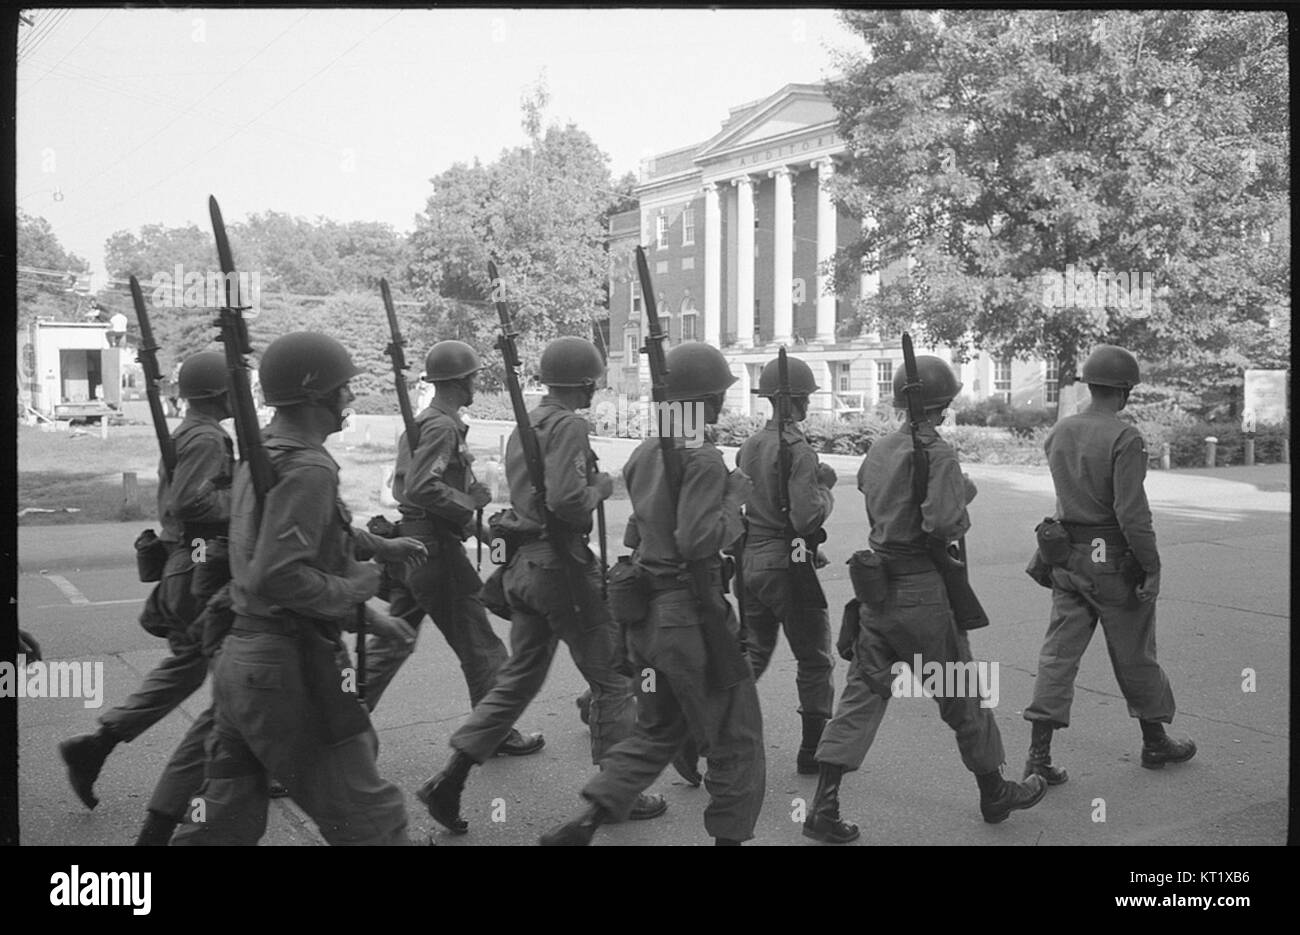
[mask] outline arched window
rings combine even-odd
[[[690,341],[699,340],[698,325],[698,314],[693,297],[688,292],[680,304],[680,341]]]

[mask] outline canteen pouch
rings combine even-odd
[[[398,537],[398,526],[382,514],[377,514],[368,520],[366,528],[372,534],[381,538],[390,539]]]
[[[650,598],[648,583],[632,562],[630,556],[621,556],[616,561],[608,576],[607,590],[611,615],[614,620],[624,626],[634,626],[643,622],[648,617]]]
[[[888,576],[884,560],[879,554],[869,550],[861,550],[854,553],[848,561],[850,578],[856,599],[864,605],[878,605],[883,603],[888,595]]]
[[[139,580],[144,583],[156,582],[161,580],[163,572],[169,553],[167,546],[156,534],[152,528],[147,528],[137,538],[134,543]]]
[[[1051,566],[1063,567],[1067,565],[1071,556],[1070,536],[1064,526],[1054,518],[1046,518],[1034,528],[1039,552],[1045,563]]]
[[[1051,579],[1051,570],[1053,566],[1044,561],[1039,550],[1035,550],[1025,571],[1039,585],[1049,589],[1053,587]]]

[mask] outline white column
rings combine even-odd
[[[788,167],[783,166],[768,172],[775,181],[774,244],[774,320],[773,343],[789,345],[793,343],[793,323],[792,300],[793,276],[793,207],[791,173]]]
[[[880,274],[878,270],[871,273],[862,273],[860,279],[860,295],[864,298],[875,295],[879,292],[880,282]],[[863,220],[862,229],[864,233],[874,231],[877,226],[876,218],[869,216]],[[872,330],[864,335],[870,341],[877,342],[881,339],[878,330]],[[879,252],[873,252],[872,258],[878,260]]]
[[[738,201],[737,224],[737,347],[748,348],[753,347],[754,319],[754,209],[752,180],[746,175],[731,181],[737,188]]]
[[[816,343],[833,344],[836,339],[836,296],[825,291],[829,278],[822,271],[837,249],[837,212],[826,186],[834,172],[833,162],[828,158],[817,162],[818,175],[816,260],[817,264],[816,287]]]
[[[722,310],[721,305],[721,216],[719,193],[715,184],[710,183],[704,187],[705,195],[705,285],[704,308],[704,341],[716,347],[721,347]]]

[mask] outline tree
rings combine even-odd
[[[78,318],[78,300],[72,292],[77,274],[89,271],[88,261],[64,249],[46,218],[28,215],[20,209],[17,216],[17,264],[19,268],[17,286],[18,322],[21,327],[35,317],[74,320]]]
[[[1207,354],[1216,358],[1216,380],[1241,361],[1243,339],[1289,301],[1287,244],[1260,240],[1285,219],[1289,196],[1289,126],[1279,103],[1287,100],[1286,20],[1281,14],[1167,10],[1132,12],[971,10],[934,12],[845,12],[842,19],[865,40],[868,52],[843,58],[843,77],[827,83],[850,159],[834,185],[835,201],[858,218],[874,217],[877,226],[836,254],[834,287],[842,292],[861,273],[910,256],[911,272],[859,306],[857,325],[899,327],[914,322],[930,341],[1020,355],[1057,355],[1063,385],[1073,381],[1080,353],[1099,340],[1128,345],[1148,360],[1184,360],[1189,367],[1204,367]],[[1061,282],[1068,270],[1149,272],[1155,282],[1150,303],[1134,307],[1144,294],[1111,290],[1091,308],[1061,307],[1045,273]]]

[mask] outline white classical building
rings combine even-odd
[[[645,336],[644,307],[630,254],[637,243],[645,246],[657,295],[657,308],[672,341],[701,340],[722,348],[738,378],[728,399],[728,408],[755,412],[751,390],[761,369],[781,345],[811,365],[821,388],[812,403],[813,412],[844,413],[864,410],[890,398],[893,371],[903,357],[897,336],[870,333],[847,339],[836,332],[861,295],[869,295],[901,271],[902,264],[862,276],[847,292],[829,293],[821,269],[839,245],[857,237],[860,222],[835,208],[825,185],[846,147],[837,132],[838,115],[819,84],[792,84],[764,99],[733,108],[717,135],[704,142],[659,154],[642,165],[637,208],[611,218],[609,236],[613,262],[610,286],[609,380],[616,389],[639,396],[649,383],[644,357],[636,352]],[[1056,404],[1056,374],[1042,361],[997,360],[982,354],[960,366],[964,395],[977,399],[998,394],[1017,404],[1041,406]],[[952,360],[948,347],[917,349]]]

